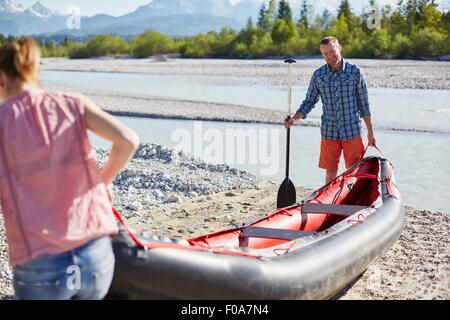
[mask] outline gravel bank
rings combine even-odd
[[[142,144],[127,168],[119,174],[114,183],[115,199],[115,206],[127,218],[132,217],[142,223],[151,223],[148,219],[144,219],[143,212],[148,211],[169,203],[182,203],[187,199],[238,189],[258,189],[258,185],[262,180],[244,171],[236,169],[224,164],[218,165],[207,163],[200,159],[179,151],[154,144]],[[99,149],[97,153],[100,166],[106,161],[108,151]]]
[[[286,116],[285,112],[239,105],[213,102],[186,100],[167,97],[159,97],[147,95],[123,93],[118,93],[113,91],[101,90],[95,90],[73,86],[69,88],[60,86],[49,86],[48,90],[73,92],[74,91],[80,92],[91,99],[100,107],[104,110],[116,116],[125,116],[162,119],[191,120],[213,121],[241,123],[249,123],[282,124],[283,120]],[[317,127],[321,124],[319,120],[309,119],[304,119],[300,125]]]
[[[275,205],[277,185],[267,181],[258,179],[249,173],[222,165],[213,165],[174,150],[153,144],[143,144],[131,162],[115,181],[115,205],[127,219],[128,223],[136,230],[177,238],[187,238],[226,228],[238,223],[244,222],[271,210]],[[334,298],[343,299],[450,299],[450,266],[449,237],[450,215],[417,210],[409,207],[406,210],[406,224],[402,235],[398,242],[371,266],[353,286],[343,291]],[[13,292],[11,284],[11,273],[7,261],[7,251],[2,218],[0,214],[0,299],[10,299]],[[299,199],[303,198],[311,191],[300,187],[296,189]],[[100,163],[105,162],[107,151],[98,149],[97,155]]]
[[[219,84],[223,84],[229,78],[236,78],[249,84],[265,84],[286,86],[286,70],[282,60],[264,60],[184,59],[169,59],[165,62],[158,59],[97,59],[73,60],[62,58],[48,58],[43,60],[42,70],[132,73],[158,75],[187,75],[220,77]],[[388,60],[349,59],[349,61],[356,64],[362,68],[365,74],[368,86],[372,88],[425,89],[431,89],[450,90],[450,62],[436,61]],[[294,67],[294,85],[307,85],[314,70],[323,65],[323,59],[304,59],[298,60]]]
[[[230,104],[210,102],[196,101],[131,94],[127,94],[104,91],[91,92],[85,89],[80,90],[87,95],[98,105],[103,109],[114,115],[153,118],[169,119],[192,120],[203,120],[210,121],[233,122],[259,123],[280,124],[286,115],[282,112],[265,109]],[[318,125],[319,124],[309,120],[308,124]]]

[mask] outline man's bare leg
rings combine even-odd
[[[338,170],[339,169],[326,169],[326,177],[325,184],[327,184],[335,178],[336,178]]]

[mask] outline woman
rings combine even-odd
[[[114,271],[114,259],[110,236],[117,233],[117,225],[113,213],[107,187],[131,158],[140,141],[134,132],[103,111],[87,98],[81,95],[46,91],[39,87],[38,70],[40,59],[39,49],[31,38],[23,38],[0,48],[0,100],[4,101],[0,108],[0,192],[11,265],[13,269],[16,299],[102,299],[108,291]],[[98,171],[94,152],[88,140],[88,130],[112,142],[112,148],[106,165]]]

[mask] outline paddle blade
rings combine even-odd
[[[278,191],[277,200],[277,208],[282,208],[287,207],[296,203],[296,191],[294,185],[290,179],[285,179],[281,185]]]

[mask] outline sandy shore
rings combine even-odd
[[[275,208],[277,185],[224,165],[211,165],[202,161],[161,146],[145,145],[138,152],[133,160],[115,182],[115,206],[119,208],[131,226],[138,231],[178,238],[187,238],[227,228],[252,219]],[[405,227],[399,241],[381,257],[373,263],[356,283],[342,291],[334,299],[450,299],[450,243],[449,237],[450,215],[443,213],[435,213],[407,207]],[[11,281],[12,275],[7,263],[7,250],[2,220],[0,216],[0,299],[11,299],[13,292]],[[297,199],[303,198],[311,191],[300,187],[297,190]],[[105,161],[106,153],[103,151],[98,153],[99,162]]]
[[[407,206],[405,228],[398,242],[381,257],[373,263],[356,283],[340,292],[334,299],[446,299],[450,299],[450,247],[449,234],[450,218],[448,214],[417,210]],[[263,182],[260,186],[260,191],[255,189],[226,192],[212,196],[205,196],[190,200],[182,204],[172,204],[147,213],[145,217],[152,221],[152,225],[143,225],[130,220],[131,225],[137,230],[146,231],[152,234],[162,234],[175,238],[184,238],[193,237],[234,226],[236,224],[249,221],[258,216],[271,210],[275,207],[276,193],[278,186],[271,183]],[[303,188],[297,188],[298,199],[304,197],[311,191]]]
[[[219,77],[215,79],[222,84],[230,77],[249,84],[265,84],[286,86],[286,68],[281,60],[246,60],[202,59],[198,60],[192,59],[169,59],[165,62],[158,59],[97,59],[73,60],[62,58],[48,58],[43,60],[42,70],[132,73],[158,75],[186,75]],[[372,88],[433,89],[450,90],[450,62],[434,61],[388,60],[350,59],[349,61],[361,67],[365,74],[368,86]],[[323,65],[323,59],[298,60],[294,67],[294,85],[307,85],[314,70]]]

